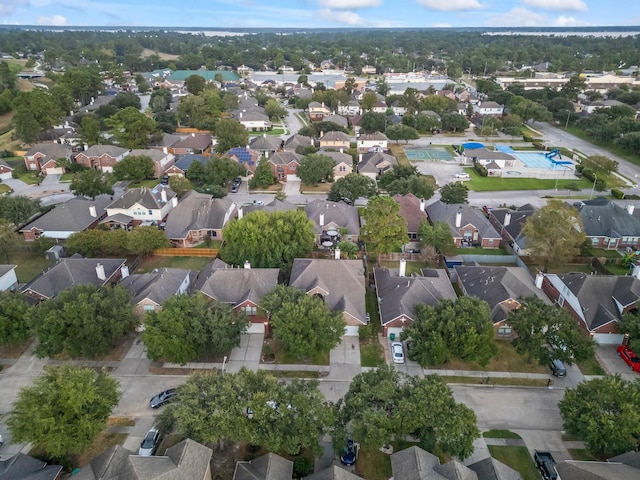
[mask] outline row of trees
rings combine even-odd
[[[170,243],[164,231],[152,226],[136,227],[131,231],[124,229],[117,229],[111,230],[99,228],[86,230],[72,234],[66,241],[65,246],[68,253],[78,253],[85,257],[137,255],[147,255],[158,249],[170,247]]]

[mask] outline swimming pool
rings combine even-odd
[[[526,168],[546,168],[552,170],[570,169],[574,162],[563,160],[558,153],[551,158],[547,155],[553,152],[545,152],[547,153],[536,151],[516,151],[507,146],[497,146],[498,150],[513,156],[522,162]]]

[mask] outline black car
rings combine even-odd
[[[355,464],[357,457],[357,449],[352,439],[349,439],[346,445],[340,458],[341,463],[347,466],[351,466]]]
[[[177,395],[177,392],[175,388],[171,388],[160,393],[151,398],[150,403],[151,408],[156,409],[174,400]]]
[[[237,177],[233,179],[232,184],[235,185],[240,186],[242,182],[241,178],[239,177]]]
[[[237,193],[239,190],[239,185],[233,184],[231,187],[230,192],[233,193]]]

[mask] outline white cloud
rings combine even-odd
[[[523,0],[523,3],[529,7],[552,11],[584,11],[588,10],[587,5],[581,0]]]
[[[487,26],[513,27],[520,26],[535,26],[548,25],[548,20],[545,15],[534,12],[522,7],[515,7],[510,11],[501,15],[492,16],[485,22]]]
[[[29,0],[3,0],[0,3],[0,16],[11,15],[17,7],[29,6]]]
[[[36,18],[36,24],[39,25],[63,26],[67,25],[67,18],[61,15],[54,15],[50,17],[48,16],[40,16]]]
[[[578,20],[573,17],[566,17],[562,15],[552,22],[557,26],[586,26],[590,25],[589,23],[584,21]]]
[[[336,11],[329,9],[322,9],[317,12],[318,16],[326,20],[336,23],[345,24],[351,26],[363,26],[365,23],[363,19],[356,13],[348,11]]]
[[[380,0],[318,0],[318,4],[322,7],[324,7],[327,9],[339,9],[343,10],[354,9],[371,8],[380,6],[383,2]]]
[[[429,9],[440,11],[474,10],[484,8],[477,0],[417,0],[420,5]]]

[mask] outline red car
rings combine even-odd
[[[620,356],[625,362],[633,371],[640,372],[640,358],[626,345],[620,345],[617,349],[617,351]]]

